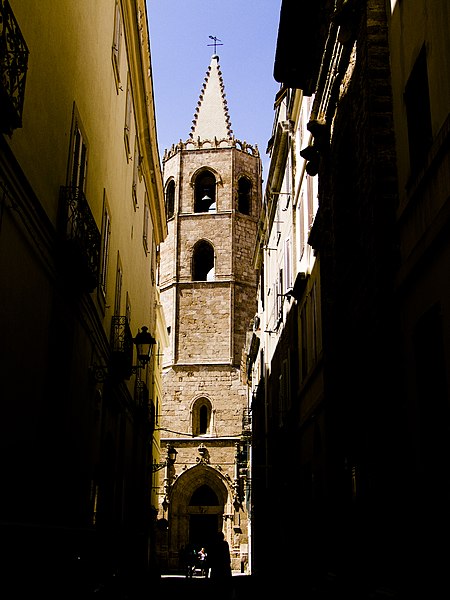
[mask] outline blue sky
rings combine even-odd
[[[233,134],[239,140],[258,145],[264,167],[267,163],[266,146],[271,136],[274,115],[273,103],[280,84],[273,79],[273,70],[281,0],[147,0],[147,5],[157,123],[158,144],[161,156],[166,148],[179,141],[188,139],[198,99],[214,48],[207,45],[213,43],[209,36],[217,36],[223,45],[217,47]]]

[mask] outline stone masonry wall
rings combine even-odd
[[[247,405],[246,388],[241,385],[239,370],[231,367],[205,366],[190,365],[167,370],[163,375],[163,385],[165,393],[164,404],[164,427],[181,432],[191,432],[191,411],[194,401],[201,396],[209,399],[213,407],[213,419],[209,437],[214,438],[218,436],[237,436],[241,434],[243,410]]]
[[[230,362],[230,321],[231,301],[230,286],[214,283],[199,282],[188,286],[184,286],[179,289],[178,306],[177,332],[178,336],[178,353],[177,360],[182,363],[196,361],[201,363],[216,362]]]

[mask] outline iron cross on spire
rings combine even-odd
[[[211,36],[210,34],[209,38],[213,40],[215,42],[212,44],[208,44],[208,46],[214,46],[214,54],[216,54],[216,47],[224,44],[222,43],[218,43],[222,41],[220,40],[215,36]]]

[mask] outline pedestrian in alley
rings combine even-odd
[[[185,573],[187,578],[192,578],[195,570],[197,555],[196,557],[196,552],[193,546],[190,544],[186,546],[185,553]]]
[[[198,553],[199,566],[200,566],[202,576],[203,576],[208,579],[208,574],[209,570],[208,565],[207,555],[206,551],[204,547],[202,547]]]
[[[230,554],[229,545],[225,538],[224,534],[221,530],[217,535],[216,539],[208,549],[208,557],[210,572],[210,579],[211,583],[215,588],[215,598],[218,600],[228,600],[233,598],[234,592],[232,581],[231,559]]]
[[[224,534],[221,530],[217,535],[216,539],[211,546],[208,553],[208,558],[210,570],[210,575],[211,579],[222,580],[225,582],[230,579],[232,574],[231,567],[231,560],[228,542],[225,539]]]

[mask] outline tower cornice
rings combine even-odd
[[[218,150],[227,150],[234,149],[258,158],[260,157],[258,146],[250,144],[245,141],[237,140],[236,137],[219,139],[215,137],[212,139],[189,139],[183,142],[181,139],[177,144],[173,144],[170,149],[164,151],[163,162],[165,162],[180,152],[185,151]]]

